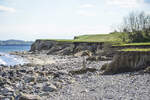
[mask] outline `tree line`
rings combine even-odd
[[[119,25],[119,29],[121,33],[123,33],[127,34],[130,41],[131,42],[143,42],[150,41],[150,15],[145,13],[146,12],[130,12],[128,16],[124,17],[123,21],[121,25]],[[124,38],[126,37],[124,37],[123,40],[125,40]]]

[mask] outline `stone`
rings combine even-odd
[[[44,77],[37,77],[36,80],[36,82],[40,83],[45,82],[49,81],[48,80],[48,78]]]
[[[0,100],[15,100],[13,96],[10,97],[6,96],[8,97],[4,96],[1,96],[0,94]]]
[[[4,80],[1,76],[0,79],[0,86],[4,85]]]
[[[52,84],[50,84],[43,86],[43,89],[41,89],[45,92],[52,92],[57,90],[56,86]]]
[[[31,76],[24,76],[24,80],[26,83],[35,82],[35,77]]]
[[[150,75],[150,65],[149,67],[145,68],[144,72],[147,73],[149,73]]]
[[[19,100],[41,100],[40,96],[36,95],[26,94],[21,94],[21,97],[20,95]]]
[[[78,52],[75,54],[73,55],[76,56],[92,56],[92,53],[90,51],[86,50],[84,51]]]

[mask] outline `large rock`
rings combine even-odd
[[[135,71],[142,70],[149,66],[150,64],[150,52],[135,52],[129,51],[131,52],[120,52],[114,57],[112,62],[108,64],[103,65],[101,69],[102,70],[104,70],[104,73],[102,74],[113,74],[125,72],[130,72]]]
[[[36,95],[26,94],[21,94],[20,98],[18,99],[21,100],[43,100],[39,97],[41,96]]]

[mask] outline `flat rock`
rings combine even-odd
[[[41,100],[40,97],[41,96],[36,95],[26,94],[22,94],[19,99],[20,100]]]

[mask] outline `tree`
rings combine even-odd
[[[139,41],[143,40],[145,37],[150,37],[150,15],[146,14],[143,12],[137,13],[139,12],[130,12],[128,16],[124,17],[123,22],[120,26],[120,30],[123,32],[127,33],[129,37],[132,42]]]

